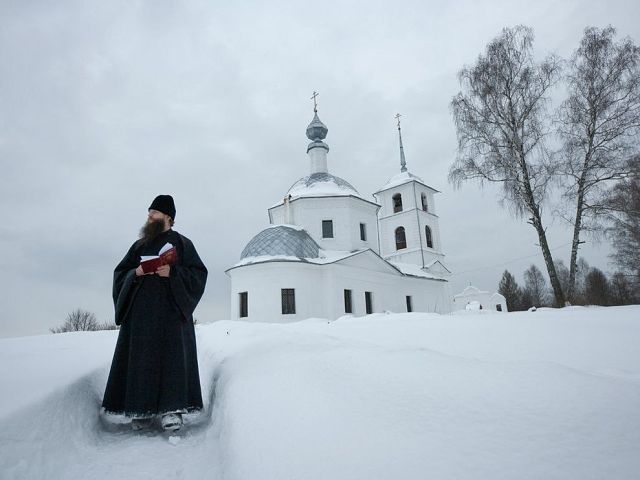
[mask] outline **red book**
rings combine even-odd
[[[167,265],[172,265],[176,263],[178,259],[177,251],[175,247],[168,243],[160,250],[159,256],[145,257],[141,257],[141,261],[140,265],[142,268],[144,273],[154,273],[160,266]]]

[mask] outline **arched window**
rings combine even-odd
[[[428,211],[427,196],[424,192],[421,194],[421,198],[422,206],[423,211]]]
[[[404,227],[398,227],[395,231],[396,250],[404,249],[407,247],[406,240],[405,230]]]
[[[431,230],[429,226],[425,226],[425,235],[427,246],[427,247],[432,248],[433,248],[433,243],[432,234]]]
[[[400,193],[398,193],[393,195],[392,199],[393,203],[393,212],[395,213],[400,212],[403,210],[402,203],[402,198]]]

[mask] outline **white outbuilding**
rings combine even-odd
[[[501,294],[497,292],[493,293],[493,294],[487,291],[483,291],[474,286],[469,285],[460,293],[453,296],[454,308],[456,310],[474,309],[499,311],[504,312],[508,311],[505,297]]]
[[[401,172],[392,178],[369,199],[363,196],[348,182],[329,173],[327,162],[329,147],[324,141],[328,132],[314,108],[315,116],[305,132],[311,141],[307,149],[310,162],[310,174],[296,181],[280,201],[268,209],[270,225],[255,235],[241,252],[240,261],[225,271],[231,278],[231,318],[255,321],[293,321],[312,317],[334,319],[346,315],[358,316],[376,312],[450,312],[452,307],[448,279],[450,273],[445,264],[434,200],[437,191],[407,171],[400,130]]]

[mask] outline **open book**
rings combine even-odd
[[[141,261],[140,265],[142,268],[144,273],[151,273],[156,271],[160,266],[167,265],[171,265],[176,263],[178,259],[176,248],[171,243],[167,243],[160,249],[159,255],[151,256],[141,256]]]

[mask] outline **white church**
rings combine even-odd
[[[242,251],[239,262],[225,271],[231,278],[231,318],[252,321],[295,321],[312,317],[334,319],[347,315],[360,316],[377,312],[429,312],[448,313],[452,310],[451,295],[448,279],[450,273],[445,264],[434,197],[439,192],[408,171],[406,167],[399,120],[398,124],[401,170],[368,199],[362,195],[348,182],[329,173],[327,159],[329,147],[324,141],[329,130],[320,120],[314,107],[314,118],[307,128],[310,174],[296,181],[277,204],[268,209],[270,225],[253,237]]]

